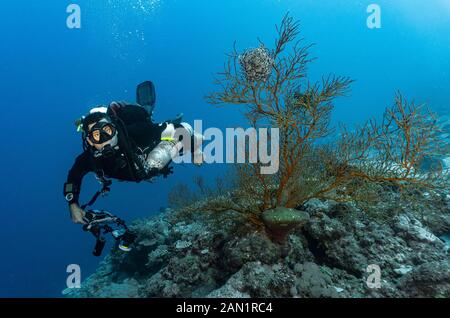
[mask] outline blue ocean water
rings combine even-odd
[[[217,108],[206,104],[204,96],[213,90],[213,74],[222,69],[226,53],[230,51],[235,40],[240,50],[258,45],[257,37],[271,46],[275,36],[275,26],[287,12],[301,21],[303,38],[316,44],[310,53],[319,59],[310,67],[311,79],[320,79],[322,74],[333,73],[352,77],[356,80],[350,96],[338,100],[333,120],[349,123],[358,123],[372,116],[379,116],[384,108],[391,105],[395,91],[399,89],[408,97],[441,109],[449,106],[448,84],[450,80],[450,1],[446,0],[374,0],[368,1],[326,0],[154,0],[48,1],[3,1],[0,5],[0,62],[0,91],[2,119],[1,191],[0,209],[2,217],[0,235],[3,249],[0,265],[0,297],[59,297],[65,286],[67,264],[80,264],[83,278],[94,271],[99,261],[91,255],[93,239],[70,221],[66,204],[62,196],[62,186],[76,155],[81,152],[80,136],[75,132],[74,120],[94,106],[116,100],[134,100],[135,85],[150,78],[156,85],[158,98],[155,119],[161,121],[183,111],[186,121],[202,118],[204,126],[233,127],[244,122],[236,106]],[[172,186],[197,174],[208,176],[220,173],[224,166],[205,166],[201,168],[176,166],[174,175],[151,184],[115,183],[109,197],[99,201],[98,206],[113,211],[128,220],[153,215],[166,205],[167,194]],[[73,2],[81,7],[82,29],[69,29],[66,25],[66,8]],[[368,4],[377,3],[382,10],[382,29],[369,29],[366,24]],[[92,175],[85,178],[82,197],[85,201],[99,186]]]

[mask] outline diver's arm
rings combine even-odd
[[[64,185],[64,194],[65,198],[69,205],[69,209],[71,213],[72,221],[76,223],[84,223],[83,218],[85,213],[79,206],[79,196],[83,177],[89,172],[92,171],[91,167],[91,163],[88,152],[84,152],[84,153],[77,157],[74,164],[70,170],[68,174],[67,181]]]

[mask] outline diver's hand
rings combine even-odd
[[[81,224],[86,224],[85,219],[84,221],[85,214],[86,214],[84,210],[79,207],[78,204],[74,203],[69,206],[72,220],[74,223]]]

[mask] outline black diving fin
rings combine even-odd
[[[150,115],[151,116],[152,116],[156,101],[156,93],[154,84],[150,81],[145,81],[137,86],[136,95],[136,102],[147,110]]]
[[[137,104],[145,108],[151,117],[152,117],[156,101],[156,93],[154,84],[150,81],[145,81],[137,86],[136,99]],[[169,123],[176,125],[180,125],[183,117],[183,113],[179,113],[175,118],[165,121]]]
[[[177,114],[175,118],[165,121],[168,123],[173,124],[176,126],[180,125],[182,121],[183,117],[184,114],[182,113],[178,113],[180,114]]]

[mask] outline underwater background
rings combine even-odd
[[[204,127],[233,127],[245,123],[237,108],[215,108],[204,101],[204,96],[213,90],[213,74],[222,69],[226,53],[230,51],[235,40],[239,50],[258,46],[257,37],[270,46],[275,38],[275,26],[288,11],[301,22],[301,34],[307,42],[316,43],[310,54],[318,59],[309,69],[312,79],[320,79],[321,74],[334,73],[355,79],[350,96],[338,99],[334,114],[334,121],[355,124],[382,113],[386,106],[390,106],[397,88],[410,99],[428,103],[433,109],[446,112],[449,104],[450,62],[450,0],[351,1],[347,0],[124,0],[81,1],[48,0],[44,1],[3,1],[0,5],[0,83],[2,122],[1,191],[0,209],[2,217],[0,240],[3,249],[0,264],[0,297],[59,297],[65,287],[67,264],[80,264],[83,278],[94,272],[100,259],[92,257],[93,238],[71,222],[62,189],[68,170],[81,150],[81,141],[73,122],[94,106],[117,100],[135,101],[135,85],[145,80],[151,80],[156,84],[157,100],[154,120],[162,121],[182,112],[187,122],[202,118]],[[115,183],[109,196],[97,202],[96,207],[107,209],[129,221],[154,214],[167,205],[167,194],[178,181],[190,181],[198,173],[210,179],[224,170],[224,165],[200,167],[176,166],[174,175],[151,184]],[[82,29],[69,29],[66,25],[66,7],[74,2],[81,7]],[[382,29],[368,29],[366,7],[372,3],[380,5],[382,12]],[[99,188],[95,178],[90,174],[84,181],[82,201],[86,200]]]

